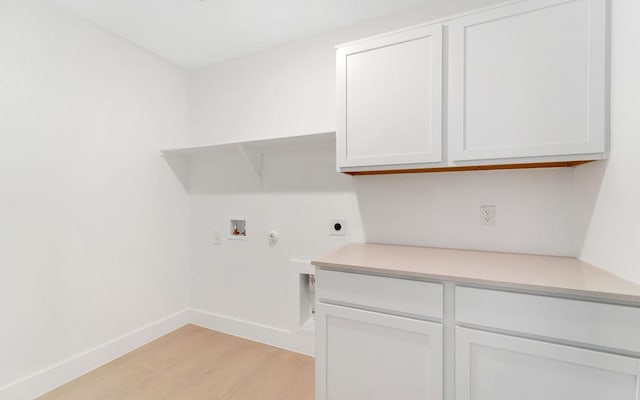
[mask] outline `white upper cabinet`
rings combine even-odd
[[[452,161],[485,160],[534,157],[554,157],[560,161],[571,155],[582,155],[584,160],[602,158],[606,144],[606,21],[606,0],[529,0],[454,19],[449,25],[450,38],[449,81],[449,122],[450,156]]]
[[[441,138],[442,134],[442,26],[438,25],[408,30],[369,39],[354,44],[339,48],[337,54],[337,86],[338,102],[337,157],[339,170],[350,167],[397,165],[440,162],[442,158]]]
[[[337,162],[339,172],[360,173],[370,171],[451,168],[461,169],[503,165],[514,167],[531,165],[560,166],[606,158],[608,145],[608,11],[608,0],[524,0],[484,9],[348,44],[337,49]],[[443,99],[447,99],[446,126],[442,124]],[[447,51],[443,53],[443,43],[447,43]],[[443,85],[443,73],[448,79]]]

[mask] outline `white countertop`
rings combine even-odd
[[[510,288],[533,290],[568,295],[586,296],[606,300],[640,303],[640,286],[612,274],[600,268],[571,257],[562,257],[445,249],[362,243],[352,243],[311,262],[315,266],[357,272],[362,272],[468,283],[487,284]]]

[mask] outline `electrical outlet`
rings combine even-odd
[[[482,205],[480,208],[480,219],[481,225],[486,226],[496,226],[496,205]]]
[[[334,218],[329,220],[330,223],[330,227],[329,234],[333,236],[346,236],[347,234],[347,228],[346,219],[342,218]]]

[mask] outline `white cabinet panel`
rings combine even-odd
[[[541,336],[640,353],[640,308],[542,296],[493,290],[457,286],[455,291],[456,301],[455,306],[456,320],[461,323],[496,328],[509,331]]]
[[[576,348],[462,328],[456,328],[456,400],[566,400],[570,399],[589,400],[638,400],[640,361],[637,359]]]
[[[337,138],[337,158],[339,167],[350,167],[416,163],[438,162],[442,160],[441,136],[442,92],[442,26],[431,26],[396,33],[371,39],[338,49],[337,60],[338,127]]]
[[[319,303],[317,319],[316,374],[316,400],[387,400],[397,398],[405,400],[442,400],[442,325],[434,323]]]
[[[317,270],[317,283],[316,296],[320,301],[325,300],[352,305],[357,305],[382,311],[409,314],[426,317],[442,319],[443,315],[443,284],[420,281],[342,272],[322,269]]]
[[[600,158],[595,153],[602,155],[606,147],[606,0],[531,0],[472,14],[450,22],[449,127],[450,153],[452,161],[483,160],[549,156],[590,155],[584,159]]]

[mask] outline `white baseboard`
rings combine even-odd
[[[31,400],[98,367],[124,355],[129,352],[176,329],[189,323],[190,310],[184,310],[154,323],[150,324],[83,353],[63,361],[25,378],[4,387],[0,388],[0,400]]]
[[[305,334],[268,326],[200,310],[187,309],[143,327],[71,358],[67,359],[36,373],[11,384],[0,388],[0,400],[31,400],[68,382],[137,348],[189,323],[214,330],[308,355],[314,355],[314,342],[313,335]]]
[[[231,317],[195,309],[191,309],[190,314],[190,320],[192,324],[214,330],[266,344],[308,355],[314,355],[314,339],[313,335],[302,335],[286,329],[277,328]]]

